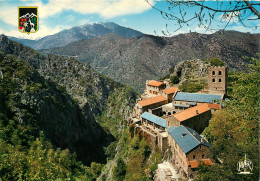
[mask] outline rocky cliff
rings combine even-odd
[[[93,70],[88,64],[83,64],[72,58],[65,59],[55,55],[44,56],[32,49],[10,40],[4,34],[0,38],[0,50],[4,56],[10,54],[21,61],[27,63],[30,67],[31,72],[27,80],[18,80],[18,85],[14,100],[17,104],[14,108],[18,114],[22,110],[26,111],[30,110],[36,118],[38,127],[44,131],[48,138],[57,146],[63,148],[69,148],[72,152],[76,152],[80,159],[86,163],[93,161],[105,162],[105,156],[103,150],[103,146],[107,146],[110,142],[114,140],[114,136],[110,133],[110,129],[101,127],[96,121],[102,115],[104,119],[107,118],[113,119],[114,114],[121,118],[127,117],[132,108],[136,95],[134,91],[101,75]],[[113,114],[104,115],[104,111],[110,110],[111,102],[113,102],[110,97],[117,94],[119,100]],[[117,122],[114,127],[120,126]],[[123,107],[124,111],[120,108]]]

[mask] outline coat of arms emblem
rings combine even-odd
[[[19,31],[23,33],[27,33],[28,34],[37,32],[39,28],[38,21],[38,7],[18,7],[18,27]]]

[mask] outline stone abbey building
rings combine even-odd
[[[208,125],[212,115],[215,111],[221,109],[221,102],[226,94],[227,67],[210,67],[208,75],[208,86],[197,93],[192,93],[180,92],[179,88],[170,87],[164,82],[149,80],[146,81],[146,89],[140,99],[137,100],[132,114],[129,119],[128,123],[136,126],[146,137],[151,142],[153,146],[158,146],[162,152],[170,151],[172,153],[170,161],[176,169],[178,173],[189,178],[194,178],[196,169],[201,164],[211,165],[213,164],[209,156],[209,151],[210,145],[204,137],[200,135]]]

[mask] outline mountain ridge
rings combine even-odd
[[[13,37],[9,37],[11,40],[16,41],[21,43],[25,46],[28,46],[35,49],[45,49],[64,46],[68,44],[69,43],[84,39],[89,39],[111,33],[120,35],[124,37],[135,37],[143,35],[144,34],[140,32],[132,29],[121,26],[112,22],[103,22],[99,23],[94,23],[88,24],[72,27],[73,28],[63,30],[55,34],[46,36],[42,38],[37,40],[33,40],[23,39]]]
[[[243,56],[254,57],[257,52],[259,52],[259,44],[260,34],[243,33],[234,31],[228,31],[224,32],[217,32],[213,34],[201,34],[193,32],[194,33],[181,34],[170,37],[161,37],[149,35],[143,35],[138,37],[126,38],[111,34],[91,39],[77,41],[62,47],[39,51],[45,54],[54,54],[66,56],[72,56],[82,62],[87,62],[96,70],[112,79],[131,86],[141,93],[144,87],[143,82],[148,79],[158,79],[166,75],[170,67],[174,66],[181,62],[186,60],[218,58],[222,60],[231,68],[244,69],[243,63],[247,64],[248,62],[242,58]]]

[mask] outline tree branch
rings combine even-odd
[[[260,14],[250,3],[246,0],[244,1],[253,13],[258,16],[258,19],[260,19]]]

